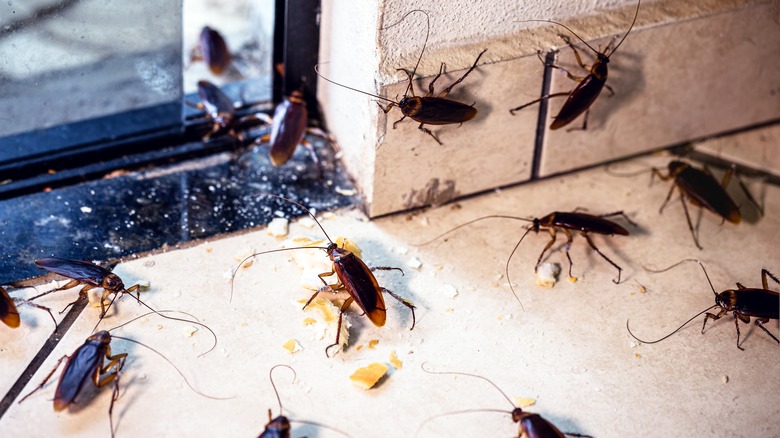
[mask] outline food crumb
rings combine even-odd
[[[359,351],[363,348],[362,343],[360,346],[359,344],[356,348],[357,351]]]
[[[303,321],[303,325],[311,325],[316,323],[317,321],[313,318],[305,318]]]
[[[303,350],[302,346],[301,346],[297,340],[293,339],[289,339],[281,346],[291,354],[293,354]]]
[[[554,287],[558,279],[561,269],[560,265],[556,263],[544,263],[539,266],[536,275],[536,284],[540,286],[549,288]]]
[[[390,351],[390,358],[389,360],[392,365],[397,369],[401,369],[403,365],[403,361],[400,360],[397,356],[395,350]]]
[[[365,367],[359,368],[349,377],[354,384],[362,389],[367,390],[375,386],[375,385],[387,372],[389,368],[386,364],[375,362]]]
[[[186,336],[191,337],[198,331],[198,328],[197,328],[193,326],[189,326],[184,328],[183,331]]]
[[[288,229],[289,223],[288,219],[284,218],[277,218],[272,219],[268,226],[267,230],[267,234],[279,238],[286,237],[288,234]]]
[[[568,277],[568,281],[571,283],[574,283],[578,281],[578,278],[576,277]]]
[[[516,407],[524,408],[527,407],[531,406],[535,404],[536,400],[532,398],[514,397],[513,398],[513,402]]]
[[[415,257],[408,260],[407,263],[408,266],[414,269],[419,269],[422,265],[423,264],[421,260]]]
[[[635,353],[635,357],[637,358],[641,358],[641,354],[639,353]]]
[[[450,284],[444,284],[442,287],[443,294],[448,298],[454,298],[458,295],[458,291],[456,287],[454,285]]]
[[[375,349],[375,347],[379,342],[379,340],[375,339],[371,339],[373,340],[369,340],[368,347],[370,349]]]
[[[721,378],[723,384],[727,384],[729,381],[729,376],[727,375],[723,375]]]

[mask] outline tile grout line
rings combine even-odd
[[[0,402],[0,420],[31,379],[61,340],[87,305],[89,300],[78,300],[57,326],[56,330],[47,340],[7,393]]]
[[[541,162],[541,156],[543,151],[545,127],[549,99],[543,99],[539,104],[537,127],[532,160],[531,177],[531,181],[539,179],[539,170]],[[552,76],[553,68],[548,66],[555,62],[557,51],[550,51],[545,56],[543,80],[541,90],[541,96],[548,95],[551,88]]]

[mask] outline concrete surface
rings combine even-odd
[[[487,383],[472,378],[425,374],[419,367],[424,363],[436,371],[466,371],[490,378],[510,396],[536,400],[526,411],[539,413],[563,430],[600,437],[709,436],[776,436],[780,430],[780,411],[775,399],[780,382],[780,346],[754,326],[741,325],[743,351],[736,349],[733,317],[709,324],[705,334],[699,334],[702,318],[663,342],[653,345],[639,344],[626,333],[627,318],[638,336],[652,339],[664,335],[714,301],[699,266],[690,263],[663,274],[647,273],[642,267],[662,268],[689,256],[702,259],[718,292],[741,284],[759,288],[761,267],[779,274],[780,188],[757,181],[746,181],[767,210],[761,218],[745,204],[743,224],[723,223],[707,211],[701,215],[699,229],[703,251],[695,249],[678,200],[657,213],[669,189],[666,183],[649,184],[649,174],[630,178],[613,176],[667,163],[669,156],[641,158],[606,170],[601,168],[529,184],[426,211],[370,221],[354,209],[325,215],[322,225],[333,238],[342,234],[357,242],[368,265],[399,266],[406,272],[377,272],[378,283],[416,303],[417,325],[412,332],[409,310],[387,295],[387,326],[374,327],[353,308],[348,312],[350,347],[329,359],[323,351],[333,340],[333,325],[322,338],[323,312],[302,312],[300,303],[312,294],[300,284],[304,257],[326,256],[319,250],[301,250],[261,255],[237,275],[232,303],[227,278],[239,259],[252,252],[279,248],[282,242],[262,229],[122,263],[115,270],[127,283],[150,281],[141,298],[155,308],[187,311],[209,326],[220,336],[215,351],[198,358],[213,342],[205,330],[192,331],[192,325],[149,316],[114,332],[145,343],[166,355],[201,392],[229,400],[212,400],[193,393],[171,366],[146,348],[115,339],[113,353],[129,352],[130,358],[121,375],[121,391],[113,412],[118,436],[257,436],[263,428],[269,408],[279,412],[267,373],[275,364],[289,364],[298,372],[295,383],[284,369],[274,375],[287,416],[337,427],[355,437],[436,436],[513,436],[518,430],[507,414],[475,413],[430,419],[419,432],[418,427],[436,414],[475,408],[512,409]],[[614,285],[615,269],[589,250],[582,236],[575,236],[571,252],[575,282],[566,281],[566,259],[559,240],[545,261],[563,265],[564,272],[554,289],[536,287],[532,267],[549,236],[528,234],[508,267],[522,308],[506,285],[505,264],[526,223],[497,219],[466,227],[424,246],[417,246],[454,226],[491,213],[531,217],[580,207],[596,215],[622,210],[638,223],[629,236],[593,237],[602,251],[624,269],[622,284]],[[0,421],[1,436],[107,436],[110,388],[100,389],[66,412],[52,412],[54,382],[21,404],[15,403]],[[33,342],[18,343],[51,331],[39,311],[22,307],[23,327],[15,331],[0,326],[3,363],[24,362],[38,351]],[[88,307],[24,389],[22,396],[39,383],[58,358],[81,345],[97,321],[97,310]],[[392,350],[404,364],[368,392],[355,387],[348,379],[355,370],[372,362],[389,363]],[[127,296],[116,303],[116,312],[100,324],[105,330],[146,311]],[[309,219],[291,223],[289,237],[323,238]],[[294,424],[292,436],[340,436],[324,429]],[[303,350],[291,355],[281,345],[294,338]],[[777,334],[778,322],[774,319],[766,327]],[[305,326],[306,317],[318,322]]]

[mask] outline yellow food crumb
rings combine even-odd
[[[335,242],[340,248],[343,248],[355,254],[358,258],[362,258],[362,251],[354,241],[344,237],[338,236]]]
[[[638,358],[642,357],[641,356],[641,354],[639,353],[635,353],[635,357]]]
[[[387,372],[389,368],[386,364],[375,362],[365,367],[359,368],[350,376],[350,380],[357,386],[365,390],[372,388]]]
[[[242,327],[248,327],[249,324],[247,322],[243,322],[239,325]]]
[[[363,347],[362,345],[358,345],[356,348],[357,351],[360,351]]]
[[[390,363],[397,369],[401,369],[403,365],[403,361],[400,360],[397,356],[395,350],[390,351]]]
[[[303,350],[302,346],[294,339],[289,339],[281,346],[291,354],[297,353],[298,352]]]
[[[313,318],[305,318],[303,321],[303,325],[311,325],[316,323],[317,321]]]
[[[375,347],[379,342],[378,340],[374,339],[373,339],[369,341],[368,346],[369,349],[374,349]]]
[[[535,399],[531,398],[514,397],[513,400],[514,404],[518,407],[523,408],[534,405],[536,401]]]
[[[338,316],[338,309],[328,299],[317,296],[306,308],[305,311],[319,311],[326,323],[327,322],[335,321]],[[309,300],[306,299],[299,300],[297,301],[304,303]]]
[[[576,277],[568,277],[568,281],[572,283],[574,283],[578,281],[578,278]]]

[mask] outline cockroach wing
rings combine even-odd
[[[35,260],[35,264],[40,267],[49,271],[92,285],[100,285],[105,277],[110,273],[110,271],[93,263],[85,261],[63,259],[54,257],[49,258],[43,258]]]
[[[553,130],[558,129],[567,125],[590,108],[597,98],[605,85],[605,80],[596,79],[593,75],[588,75],[584,80],[580,82],[574,90],[570,93],[553,122],[549,128]]]
[[[199,39],[203,58],[214,75],[221,75],[230,63],[231,59],[231,54],[224,39],[219,32],[206,26],[202,30]]]
[[[290,438],[290,424],[289,420],[285,417],[280,415],[272,420],[265,426],[265,430],[260,434],[258,438]]]
[[[405,114],[414,120],[424,124],[436,125],[455,124],[466,122],[474,118],[477,113],[477,109],[472,106],[448,99],[432,97],[421,97],[422,103],[418,109],[412,114]]]
[[[4,288],[0,287],[0,320],[11,328],[16,328],[20,326],[20,317],[15,304]]]
[[[778,319],[780,311],[780,293],[775,291],[762,289],[747,288],[734,291],[736,298],[734,308],[739,313],[752,317],[763,318]]]
[[[606,219],[588,214],[576,212],[554,212],[554,225],[574,230],[607,235],[629,235],[628,231],[620,225]]]
[[[333,263],[334,267],[339,279],[360,308],[364,311],[373,324],[380,327],[384,325],[386,320],[386,309],[381,289],[376,279],[371,271],[361,259],[350,253],[349,255],[340,258]]]
[[[294,102],[286,97],[276,108],[273,119],[272,130],[270,136],[270,157],[271,161],[274,166],[280,166],[286,163],[293,154],[299,144],[303,139],[308,123],[308,114],[304,104]]]
[[[88,340],[81,346],[74,353],[67,361],[64,370],[61,375],[55,392],[54,407],[54,411],[61,411],[68,407],[75,399],[84,383],[98,371],[98,365],[102,356],[105,354],[105,345],[99,341],[95,340]]]
[[[688,166],[676,176],[675,182],[677,185],[694,204],[708,209],[730,222],[736,224],[741,222],[741,214],[738,207],[727,193],[721,186],[712,176],[701,170]]]
[[[539,415],[537,414],[528,414],[526,413],[520,421],[521,433],[524,432],[528,438],[563,438],[566,436],[551,423]]]

